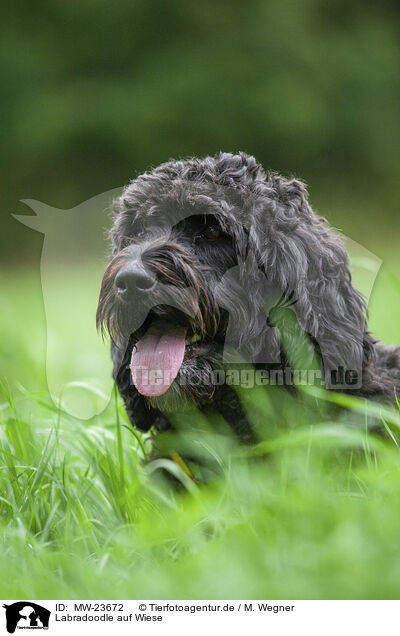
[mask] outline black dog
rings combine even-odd
[[[296,373],[313,370],[313,378],[320,378],[326,387],[367,398],[394,401],[396,392],[400,390],[400,348],[387,347],[372,338],[366,326],[364,301],[352,285],[347,253],[339,237],[332,232],[326,221],[314,214],[307,200],[306,188],[301,181],[265,172],[254,158],[243,153],[233,154],[221,153],[214,157],[168,162],[132,181],[115,205],[112,234],[113,252],[103,278],[97,315],[98,326],[109,331],[112,341],[113,375],[132,423],[141,430],[169,428],[168,414],[185,402],[193,402],[202,410],[215,409],[221,413],[241,437],[251,436],[251,432],[233,386],[236,379],[240,385],[243,369],[256,372],[259,383],[268,383],[272,372],[293,390]]]

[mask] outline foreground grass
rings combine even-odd
[[[400,525],[400,460],[396,437],[400,416],[386,413],[387,439],[372,434],[346,417],[342,422],[310,421],[309,397],[301,408],[298,403],[279,404],[276,419],[297,416],[290,426],[265,426],[276,406],[267,393],[257,392],[251,397],[253,422],[257,423],[261,441],[255,449],[240,448],[224,430],[212,434],[201,418],[186,428],[184,438],[213,469],[214,477],[210,482],[195,486],[172,462],[164,462],[165,471],[173,471],[182,481],[181,489],[173,488],[163,479],[158,463],[142,464],[147,442],[126,428],[122,408],[85,427],[55,410],[38,396],[26,396],[15,403],[10,395],[1,412],[1,556],[4,575],[0,583],[1,598],[398,598],[400,590],[400,551],[398,547],[398,529]],[[32,414],[29,421],[19,419],[18,408],[29,400]]]

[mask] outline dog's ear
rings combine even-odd
[[[255,227],[263,229],[255,239],[266,276],[285,293],[292,293],[296,300],[294,308],[301,326],[318,344],[322,355],[327,383],[334,373],[341,368],[348,372],[353,371],[351,383],[360,385],[366,338],[365,303],[352,284],[348,255],[341,238],[332,230],[324,219],[315,215],[308,201],[306,186],[297,179],[288,180],[276,175],[269,175],[263,188],[258,187],[258,199],[256,209],[257,221],[251,232],[255,238]]]

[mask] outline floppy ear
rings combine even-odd
[[[350,375],[352,387],[361,386],[363,360],[365,353],[369,351],[365,320],[365,304],[361,296],[352,285],[348,254],[341,239],[334,233],[325,220],[315,215],[308,202],[306,186],[299,179],[288,180],[276,175],[269,175],[264,183],[262,195],[257,204],[258,227],[262,229],[258,242],[258,248],[265,273],[285,294],[293,294],[293,307],[302,328],[317,344],[322,356],[326,382],[329,387],[332,374],[343,368],[344,372],[357,372]]]

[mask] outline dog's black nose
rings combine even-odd
[[[125,267],[119,271],[115,278],[114,282],[118,293],[123,299],[128,300],[134,298],[135,293],[151,291],[156,286],[156,278],[149,273],[143,268],[136,265],[131,265]]]

